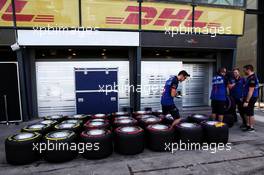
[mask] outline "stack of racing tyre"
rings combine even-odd
[[[41,121],[21,128],[21,133],[15,134],[7,138],[5,142],[6,159],[9,164],[20,165],[29,164],[35,161],[42,159],[48,162],[56,163],[69,161],[74,159],[79,155],[86,159],[101,159],[109,157],[114,151],[119,154],[128,155],[133,155],[141,153],[147,148],[153,151],[163,152],[168,151],[165,146],[174,143],[215,143],[227,143],[229,134],[228,128],[228,124],[210,120],[208,116],[203,114],[194,114],[184,119],[177,125],[173,127],[171,125],[174,120],[171,115],[163,115],[161,110],[157,110],[152,112],[150,108],[146,108],[145,111],[137,111],[132,113],[126,112],[119,112],[108,114],[80,115],[81,114],[68,116],[58,115],[44,117]],[[63,145],[68,148],[74,145],[88,145],[89,149],[85,149],[81,152],[77,149],[55,149],[57,145]],[[40,145],[46,144],[46,148],[40,152]],[[51,147],[54,149],[49,149]]]

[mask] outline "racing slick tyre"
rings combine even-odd
[[[44,121],[40,121],[39,124],[41,124],[50,125],[52,128],[57,124],[59,123],[55,120],[42,120]]]
[[[96,129],[110,129],[110,125],[108,121],[109,120],[101,119],[92,119],[88,121],[84,124],[84,128],[85,130]]]
[[[80,124],[82,128],[83,124],[83,121],[82,120],[72,119],[68,119],[61,122],[63,124],[67,123]]]
[[[148,148],[154,151],[158,151],[163,152],[161,151],[166,151],[166,144],[170,144],[174,142],[174,128],[166,125],[160,124],[156,124],[152,125],[148,125],[146,131],[146,140]]]
[[[69,161],[74,159],[78,155],[78,151],[76,147],[76,149],[71,149],[71,145],[76,144],[77,136],[74,131],[68,130],[57,130],[59,131],[54,131],[49,133],[45,135],[44,139],[44,143],[45,143],[47,148],[43,153],[43,158],[48,162],[52,162],[56,163]]]
[[[78,123],[62,123],[58,124],[54,126],[55,130],[68,130],[73,131],[77,133],[80,133],[82,128],[81,129],[81,125]]]
[[[162,122],[163,124],[170,125],[173,123],[174,119],[171,114],[168,114],[164,116]]]
[[[182,143],[202,143],[203,139],[203,131],[202,127],[198,124],[194,123],[188,123],[184,122],[177,125],[176,124],[175,131],[177,140],[181,142]]]
[[[162,111],[163,110],[156,110],[152,112],[152,114],[158,117],[159,116],[163,114]]]
[[[224,112],[232,114],[235,110],[236,107],[234,98],[230,96],[227,96],[226,105],[226,111]]]
[[[83,157],[87,159],[100,159],[105,158],[111,155],[113,151],[113,148],[112,135],[110,130],[100,129],[90,129],[92,130],[83,131],[81,134],[81,136],[80,143],[84,143],[86,146],[87,144],[92,145],[91,151],[86,149],[85,150],[82,154]]]
[[[142,115],[150,115],[153,113],[150,111],[135,111],[135,113],[134,111],[132,115],[135,119],[137,117],[135,116]]]
[[[40,155],[38,150],[34,148],[34,145],[38,145],[41,141],[42,136],[38,133],[28,133],[24,132],[22,133],[16,134],[7,138],[5,141],[5,146],[6,160],[9,164],[18,165],[22,165],[29,164],[39,159]]]
[[[144,141],[144,130],[141,128],[137,126],[127,126],[125,127],[119,127],[115,129],[114,146],[116,152],[120,154],[129,155],[133,155],[138,154],[144,151],[145,144]]]
[[[130,116],[129,112],[114,112],[116,113],[112,113],[110,118],[111,122],[112,124],[113,122],[116,118],[123,117],[130,117]]]
[[[68,121],[69,120],[81,120],[83,124],[84,123],[86,122],[92,117],[90,115],[76,114],[77,115],[73,115],[67,116]]]
[[[51,125],[44,124],[38,123],[34,124],[32,124],[24,127],[24,128],[21,129],[21,132],[37,132],[43,135],[47,134],[49,132],[53,129]]]
[[[121,126],[125,127],[123,126],[133,126],[137,125],[138,121],[137,123],[137,120],[131,117],[132,118],[124,118],[118,117],[120,118],[116,118],[113,123],[113,128],[116,128]]]
[[[146,111],[150,111],[152,114],[152,108],[150,107],[145,107],[144,110]]]
[[[53,116],[48,116],[44,117],[44,120],[56,120],[58,122],[62,122],[65,118],[65,116],[61,115],[51,115]]]
[[[104,119],[108,120],[109,118],[109,116],[105,114],[94,114],[96,115],[92,115],[91,118],[92,119]]]
[[[143,117],[139,120],[139,124],[143,129],[147,129],[145,128],[149,125],[157,124],[162,122],[162,119],[158,117],[151,115],[153,116],[147,117]]]
[[[205,141],[208,143],[214,143],[219,144],[217,143],[222,143],[226,144],[228,142],[229,134],[229,129],[227,125],[225,123],[216,121],[208,121],[206,122],[202,122],[201,124],[204,131]]]
[[[233,127],[233,126],[235,122],[235,118],[233,114],[225,114],[223,120],[224,123],[228,125],[229,128]]]
[[[188,121],[192,123],[196,123],[199,124],[204,121],[208,121],[209,120],[209,116],[208,116],[204,114],[192,114],[192,115],[188,117]]]

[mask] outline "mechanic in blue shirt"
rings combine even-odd
[[[255,122],[254,115],[254,107],[259,95],[258,92],[259,85],[259,81],[257,77],[254,72],[254,67],[251,65],[245,65],[243,68],[243,70],[246,76],[247,76],[244,89],[244,101],[243,105],[246,117],[247,117],[247,127],[242,130],[245,131],[253,132],[255,131],[254,126]]]
[[[186,80],[186,79],[191,76],[184,70],[183,70],[178,73],[178,76],[174,76],[170,78],[166,81],[161,99],[161,102],[163,115],[172,114],[170,115],[174,118],[174,122],[172,123],[172,127],[173,126],[177,125],[180,121],[180,116],[178,108],[175,106],[174,101],[174,97],[176,97],[178,95],[177,90],[179,82],[182,82]]]
[[[242,120],[242,125],[239,127],[242,128],[242,129],[246,127],[246,118],[243,109],[243,91],[245,83],[245,79],[244,78],[240,76],[240,72],[239,68],[234,68],[233,71],[233,76],[231,80],[230,79],[229,84],[228,86],[230,90],[230,96],[234,98],[236,106],[234,110],[234,114],[236,121],[237,119],[236,108],[238,108],[239,113]]]
[[[214,121],[218,116],[218,120],[221,122],[223,121],[224,115],[226,109],[227,91],[227,81],[225,76],[227,71],[226,68],[220,68],[217,73],[217,75],[213,77],[212,82],[212,88],[211,95],[210,100],[211,98],[212,115],[211,116]]]

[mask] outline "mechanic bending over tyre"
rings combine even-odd
[[[177,91],[178,86],[179,82],[182,82],[186,80],[186,79],[191,76],[184,70],[183,70],[179,72],[177,76],[174,76],[170,78],[166,81],[161,99],[162,111],[163,115],[171,114],[171,115],[174,119],[173,124],[172,122],[172,127],[175,126],[181,121],[179,111],[175,104],[174,103],[174,97],[177,97],[177,95],[180,95]]]
[[[241,124],[240,128],[245,128],[247,124],[246,119],[246,117],[244,113],[243,102],[243,90],[245,83],[245,78],[241,77],[239,68],[234,68],[232,74],[233,74],[231,78],[230,78],[228,82],[228,86],[230,90],[230,96],[234,99],[235,103],[235,107],[233,112],[234,118],[235,116],[235,121],[237,121],[237,116],[236,109],[238,109],[240,116],[242,120],[242,126]]]
[[[247,117],[247,126],[242,130],[245,131],[253,132],[255,131],[254,126],[255,122],[254,115],[254,107],[256,102],[258,98],[259,93],[258,95],[259,82],[258,78],[254,72],[254,67],[251,65],[245,65],[243,68],[243,70],[246,76],[247,76],[244,88],[244,98],[243,105],[246,117]]]
[[[213,120],[216,120],[218,117],[218,119],[221,123],[223,120],[226,108],[227,92],[227,80],[226,75],[227,71],[226,68],[221,68],[217,71],[217,75],[213,77],[212,82],[212,89],[210,98],[211,100],[212,114],[211,116]]]

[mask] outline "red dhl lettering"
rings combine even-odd
[[[27,14],[23,14],[23,10],[24,10],[26,6],[29,2],[25,0],[15,0],[15,8],[16,18],[17,22],[54,22],[54,15],[41,15]],[[12,3],[9,3],[7,9],[3,9],[6,4],[8,3],[7,0],[0,0],[0,11],[4,10],[4,12],[1,16],[1,19],[4,21],[8,22],[13,21]]]
[[[184,9],[164,8],[160,14],[159,14],[157,9],[154,7],[144,7],[143,5],[142,10],[142,25],[147,25],[160,26],[165,26],[167,25],[173,27],[178,27],[182,24],[186,27],[191,27],[192,25],[192,10],[186,9]],[[125,10],[125,12],[129,12],[128,16],[126,17],[106,17],[106,24],[119,24],[134,25],[138,25],[139,23],[139,10],[138,6],[128,6]],[[199,21],[199,20],[203,13],[203,11],[197,10],[194,14],[194,27],[202,28],[207,26],[208,27],[219,27],[222,26],[218,23],[210,23]]]

